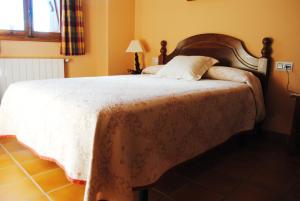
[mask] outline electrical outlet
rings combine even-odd
[[[293,66],[293,62],[279,61],[277,62],[276,63],[276,68],[277,70],[288,71],[292,71]]]

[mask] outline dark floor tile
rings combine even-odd
[[[252,140],[247,143],[238,145],[231,144],[217,148],[200,157],[181,165],[174,169],[175,173],[184,177],[187,179],[186,184],[182,187],[182,177],[178,179],[171,175],[166,176],[166,181],[160,184],[159,188],[165,193],[169,193],[169,197],[164,196],[157,199],[165,201],[207,201],[215,200],[230,201],[300,201],[300,168],[300,155],[291,155],[283,144],[266,141],[258,138],[258,140]]]
[[[202,171],[200,172],[204,172],[212,169],[217,166],[219,161],[218,161],[220,157],[219,156],[215,156],[207,154],[208,155],[205,155],[197,159],[194,163],[194,164],[197,168],[197,169]]]
[[[281,172],[285,172],[286,174],[290,174],[291,176],[300,175],[297,170],[299,169],[300,165],[295,163],[290,160],[289,156],[287,156],[280,158],[280,157],[273,159],[275,158],[270,158],[266,157],[266,159],[262,161],[257,162],[257,169],[260,169],[267,170],[270,172],[276,172],[280,173]]]
[[[285,147],[280,144],[278,144],[271,142],[267,142],[256,144],[254,141],[253,145],[249,146],[249,151],[251,151],[255,154],[256,154],[255,156],[262,161],[264,161],[267,159],[273,159],[278,160],[283,159],[287,157],[288,153]]]
[[[212,190],[213,189],[208,189],[198,184],[190,183],[189,183],[171,195],[171,198],[177,201],[220,201],[223,199],[223,195],[217,192]],[[168,201],[165,199],[163,199],[163,201]]]
[[[165,198],[161,200],[159,201],[176,201],[176,200],[169,198]]]
[[[281,201],[299,201],[299,198],[292,196],[288,196],[286,197]]]
[[[194,182],[209,189],[213,189],[217,192],[224,194],[227,194],[233,191],[233,189],[237,187],[239,185],[240,181],[236,179],[226,176],[215,171],[209,171],[194,178],[193,179]]]
[[[298,153],[296,154],[292,154],[288,155],[288,159],[287,159],[290,164],[297,165],[299,168],[300,166],[300,154]]]
[[[248,178],[255,173],[255,171],[256,163],[245,160],[241,161],[232,159],[227,159],[227,160],[214,167],[213,170],[229,177],[236,178],[234,179],[240,180],[244,180]]]
[[[219,152],[217,154],[217,151],[212,151],[214,152],[209,152],[208,154],[204,154],[204,155],[193,160],[188,163],[185,163],[175,168],[174,171],[178,174],[188,178],[192,179],[204,173],[212,170],[218,166],[223,162],[220,162],[222,157]],[[224,159],[222,159],[222,160],[226,160]]]
[[[297,200],[299,201],[300,199],[300,181],[299,181],[295,183],[286,195],[285,197],[290,200]]]
[[[278,194],[283,194],[287,193],[289,189],[290,189],[294,182],[294,178],[293,177],[292,172],[287,171],[285,170],[277,171],[273,171],[269,170],[266,166],[263,170],[261,166],[261,169],[257,169],[255,174],[251,177],[249,178],[249,182],[253,183],[259,186],[261,186],[265,188],[275,192]]]
[[[236,189],[235,190],[234,192],[225,199],[225,201],[278,201],[282,199],[275,194],[271,193],[271,192],[264,189],[248,183],[244,183]]]
[[[241,150],[238,150],[226,158],[224,159],[229,160],[231,160],[245,164],[252,164],[260,160],[257,156],[257,154],[250,150],[241,148]]]
[[[177,174],[173,171],[170,172],[166,174],[161,178],[160,179],[154,187],[155,188],[159,190],[161,192],[167,194],[169,194],[177,190],[181,187],[186,184],[188,180],[184,177],[178,174]]]
[[[161,193],[155,190],[151,189],[149,191],[149,196],[148,194],[149,201],[159,201],[163,199],[164,197],[165,196]]]
[[[179,166],[173,170],[177,173],[177,174],[185,177],[190,179],[193,178],[194,178],[199,175],[206,171],[207,170],[203,170],[203,169],[198,167],[196,163],[192,163],[190,164],[191,163]]]

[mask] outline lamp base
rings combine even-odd
[[[141,74],[142,72],[142,70],[140,69],[138,70],[128,69],[128,73],[133,74]]]
[[[135,72],[136,70],[137,74],[140,74],[142,70],[140,69],[140,65],[138,55],[138,53],[135,53],[135,69],[136,67]]]

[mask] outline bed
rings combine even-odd
[[[3,97],[0,110],[0,136],[15,135],[18,140],[32,149],[41,156],[52,159],[62,166],[70,179],[81,182],[86,181],[85,201],[93,201],[97,199],[113,201],[134,201],[134,189],[152,184],[158,180],[162,174],[174,166],[199,155],[224,142],[235,134],[243,131],[252,130],[263,120],[258,117],[257,101],[249,84],[224,80],[205,79],[200,81],[179,80],[163,78],[151,75],[128,75],[88,78],[78,78],[21,82],[11,85]],[[199,55],[210,56],[218,59],[220,65],[231,66],[252,72],[259,78],[265,92],[269,65],[272,40],[266,37],[263,41],[262,58],[256,58],[247,51],[241,41],[233,37],[219,34],[202,34],[185,39],[180,42],[174,52],[169,55],[166,54],[166,41],[161,42],[161,54],[159,58],[161,64],[166,63],[178,55]],[[146,200],[147,191],[142,190],[140,194],[142,199]]]

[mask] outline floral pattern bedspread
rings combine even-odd
[[[86,181],[85,201],[95,201],[96,197],[108,199],[110,201],[134,201],[134,195],[132,187],[147,185],[157,181],[164,172],[182,162],[192,158],[225,141],[235,133],[254,128],[256,116],[255,99],[251,90],[247,84],[237,82],[216,80],[187,81],[162,78],[149,75],[140,76],[129,75],[127,76],[118,76],[31,81],[16,83],[10,86],[3,98],[0,109],[0,135],[14,135],[23,143],[29,146],[39,154],[55,160],[63,166],[68,176],[74,179]]]

